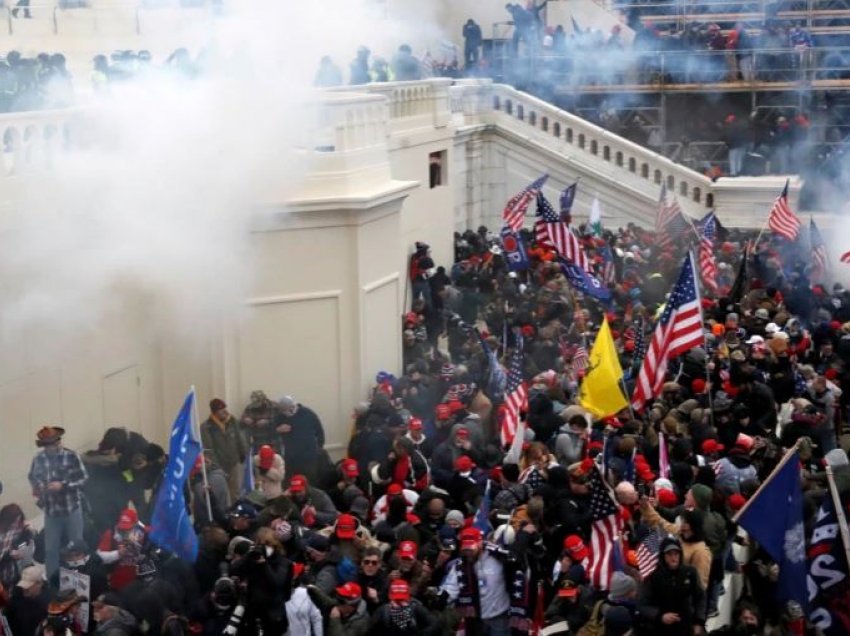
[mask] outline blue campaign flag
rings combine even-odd
[[[567,222],[571,214],[571,210],[574,202],[577,187],[577,183],[574,183],[561,192],[560,197],[560,208],[561,220]]]
[[[583,270],[582,268],[570,261],[558,258],[562,271],[570,284],[578,291],[591,296],[603,302],[607,302],[611,300],[611,293],[607,286],[602,283],[599,279]]]
[[[493,529],[489,520],[490,504],[491,480],[488,479],[484,494],[481,501],[479,509],[476,513],[472,525],[481,531],[485,536]]]
[[[792,600],[798,602],[804,610],[808,607],[807,580],[806,542],[803,518],[803,501],[799,457],[797,449],[789,451],[758,492],[735,519],[765,550],[779,566],[779,578],[777,584],[777,600],[783,603]]]
[[[504,225],[501,231],[501,241],[505,260],[509,270],[514,271],[520,271],[528,269],[530,264],[528,258],[527,252],[519,234],[510,229],[509,225]]]
[[[243,485],[242,490],[244,494],[248,494],[254,491],[256,487],[254,476],[254,466],[253,459],[254,453],[253,448],[249,448],[244,462]]]
[[[201,451],[201,445],[195,438],[193,432],[193,419],[195,394],[193,389],[187,396],[174,422],[170,439],[168,461],[153,510],[151,540],[161,547],[173,552],[182,559],[191,562],[196,560],[198,549],[198,540],[188,513],[184,492],[185,483]]]

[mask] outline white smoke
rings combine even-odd
[[[93,124],[84,145],[62,156],[51,174],[31,180],[18,207],[14,229],[0,238],[0,265],[6,289],[0,311],[3,340],[15,341],[23,331],[41,327],[61,338],[96,328],[100,319],[115,312],[131,312],[153,325],[179,325],[185,333],[200,333],[237,308],[248,292],[254,272],[249,228],[260,196],[271,188],[286,194],[309,168],[298,148],[309,142],[304,135],[315,124],[312,83],[321,56],[330,55],[348,77],[348,65],[361,44],[389,58],[399,45],[428,33],[437,41],[440,33],[426,21],[392,23],[371,1],[325,0],[311,3],[254,2],[220,20],[203,37],[207,43],[204,75],[191,83],[164,72],[153,72],[135,81],[113,86],[110,94],[93,105],[85,117]]]

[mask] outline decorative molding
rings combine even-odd
[[[250,306],[257,306],[301,302],[328,299],[338,299],[342,294],[342,290],[333,290],[280,295],[259,297],[248,299],[243,304]]]
[[[400,276],[399,272],[395,272],[382,278],[374,281],[362,287],[362,291],[367,294],[368,294],[382,287],[399,280]]]

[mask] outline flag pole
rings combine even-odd
[[[826,470],[829,491],[835,510],[844,549],[846,559],[848,564],[850,564],[850,529],[848,529],[846,517],[841,503],[839,494],[835,483],[833,470],[831,465],[827,461]]]
[[[197,433],[197,438],[201,447],[201,469],[207,510],[209,521],[213,521],[210,492],[206,467],[205,456],[200,429],[200,422],[197,401],[197,396],[194,384],[189,388],[193,396],[193,433]]]
[[[777,473],[781,470],[798,448],[800,442],[798,439],[791,448],[786,453],[782,459],[773,470],[766,480],[760,485],[754,494],[750,497],[742,508],[733,516],[732,521],[733,523],[737,523],[740,517],[746,512],[750,505],[760,494],[772,480]]]

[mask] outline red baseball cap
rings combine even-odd
[[[388,486],[386,494],[389,496],[393,496],[402,494],[403,490],[402,486],[397,483],[393,483]]]
[[[274,449],[268,445],[264,445],[260,447],[258,454],[258,465],[261,470],[268,470],[273,466],[275,453]]]
[[[360,585],[354,582],[347,582],[335,589],[337,596],[348,601],[354,600],[358,600],[361,598],[362,592]]]
[[[475,547],[482,541],[482,533],[478,528],[472,527],[467,527],[462,530],[459,537],[461,549]]]
[[[577,535],[571,535],[566,537],[563,544],[564,550],[567,551],[573,560],[578,562],[582,561],[589,556],[589,551],[581,538]]]
[[[298,474],[292,477],[290,481],[290,486],[289,488],[290,492],[297,493],[306,492],[308,482],[305,476]]]
[[[390,586],[388,596],[391,601],[409,601],[411,597],[409,585],[404,579],[394,579]]]
[[[415,417],[411,417],[408,423],[408,430],[423,430],[423,424],[421,419]]]
[[[461,472],[468,472],[472,470],[475,466],[475,464],[469,456],[463,455],[455,460],[454,466],[456,471]]]
[[[351,478],[355,478],[359,476],[359,467],[357,462],[355,459],[347,458],[342,460],[341,465],[340,463],[342,473],[347,477]]]
[[[702,444],[702,450],[704,454],[710,454],[720,452],[725,450],[725,446],[714,439],[706,439]]]
[[[565,598],[572,598],[578,596],[581,590],[579,586],[574,582],[568,579],[562,580],[562,582],[560,587],[558,591],[558,597]]]
[[[417,556],[418,548],[416,543],[408,540],[409,541],[402,541],[399,545],[398,551],[398,555],[400,559],[408,559],[415,560]]]
[[[451,408],[448,404],[442,403],[436,406],[435,412],[437,419],[442,421],[450,419],[452,413]]]
[[[734,493],[728,497],[728,503],[731,510],[736,512],[745,506],[747,501],[744,496],[738,493]]]
[[[659,489],[656,494],[656,497],[659,503],[662,507],[669,508],[675,507],[678,503],[678,497],[672,490],[666,489]]]
[[[337,520],[335,531],[336,536],[341,539],[352,539],[356,536],[357,522],[353,516],[349,514],[340,514]]]
[[[468,438],[470,433],[468,429],[466,428],[460,427],[462,428],[458,428],[455,434],[457,438]]]
[[[138,522],[138,515],[136,511],[128,508],[122,511],[117,524],[117,528],[120,530],[125,531],[132,529]]]

